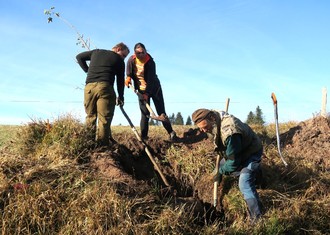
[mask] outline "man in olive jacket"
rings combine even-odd
[[[255,184],[257,172],[261,170],[260,165],[263,149],[261,141],[255,132],[246,124],[242,122],[237,118],[225,112],[206,109],[197,109],[192,115],[192,119],[201,131],[212,134],[214,137],[215,151],[223,152],[225,156],[225,164],[220,165],[218,174],[213,178],[221,183],[222,175],[231,175],[235,172],[239,172],[239,188],[243,195],[249,210],[251,220],[253,221],[261,216],[261,204],[258,193],[257,193]]]

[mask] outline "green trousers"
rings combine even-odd
[[[86,124],[91,130],[95,132],[95,138],[98,144],[103,145],[109,145],[109,139],[111,136],[111,123],[113,118],[116,102],[116,94],[113,87],[110,83],[106,82],[95,82],[86,84],[84,91],[84,104],[86,115]],[[95,125],[97,121],[97,126]]]

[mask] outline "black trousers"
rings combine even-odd
[[[149,126],[149,117],[150,113],[147,108],[145,104],[145,101],[139,99],[139,105],[141,112],[140,129],[141,127],[141,137],[144,138],[148,136]],[[150,96],[149,97],[147,102],[150,106],[150,100],[152,99],[158,115],[164,114],[166,115],[164,100],[161,86],[160,86],[156,93]],[[173,130],[170,122],[163,121],[162,123],[169,135]]]

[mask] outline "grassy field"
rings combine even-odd
[[[14,137],[16,132],[19,128],[19,126],[7,125],[0,125],[0,147],[4,145],[5,143],[9,141]]]
[[[123,158],[138,159],[133,148],[136,144],[136,139],[130,127],[126,126],[113,127],[113,136],[121,143],[120,148],[106,152],[96,152],[90,142],[90,135],[81,123],[70,117],[64,117],[51,123],[51,128],[45,123],[41,121],[24,126],[0,126],[0,171],[0,210],[2,215],[0,225],[2,234],[211,234],[330,234],[329,222],[330,218],[329,190],[330,176],[328,171],[316,169],[313,165],[307,165],[303,159],[296,158],[284,152],[286,158],[291,164],[285,169],[279,158],[274,140],[275,134],[273,124],[265,127],[256,126],[252,127],[262,138],[265,147],[264,176],[267,182],[267,188],[258,190],[266,210],[264,218],[253,226],[249,225],[245,203],[236,184],[225,178],[225,182],[232,184],[223,199],[223,214],[212,221],[193,212],[196,208],[191,207],[187,200],[183,203],[178,203],[185,198],[176,198],[174,203],[173,198],[162,197],[156,178],[141,180],[137,179],[137,173],[124,172],[121,165],[112,160]],[[167,137],[163,127],[153,126],[150,130],[152,150],[160,161],[162,169],[173,169],[172,173],[164,171],[167,176],[177,180],[182,188],[197,187],[203,177],[213,170],[214,159],[208,157],[208,150],[213,148],[211,141],[193,145],[172,145],[164,142]],[[115,171],[115,178],[110,178],[100,173],[101,167],[95,168],[92,161],[105,165],[104,172]],[[174,126],[180,137],[190,127]],[[297,124],[296,123],[281,124],[281,130],[285,132]]]

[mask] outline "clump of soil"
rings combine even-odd
[[[303,158],[314,163],[315,164],[320,166],[324,166],[324,169],[321,168],[320,170],[330,170],[330,162],[329,158],[330,154],[330,120],[321,116],[301,122],[296,126],[281,135],[281,141],[283,145],[286,152],[294,158]]]

